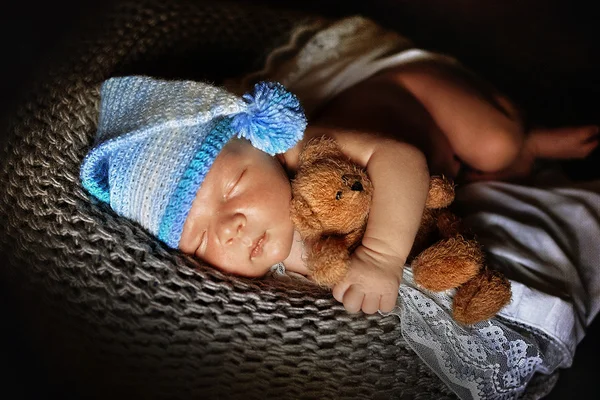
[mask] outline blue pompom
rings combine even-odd
[[[253,146],[272,155],[284,152],[293,147],[302,137],[307,124],[306,118],[300,103],[294,94],[286,90],[284,86],[275,82],[260,82],[255,85],[253,91],[244,95],[243,99],[248,105],[247,111],[235,115],[232,119],[232,126],[238,137],[248,139]]]

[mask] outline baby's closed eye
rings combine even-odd
[[[225,199],[228,199],[232,197],[235,193],[235,192],[243,178],[248,168],[244,168],[228,185],[225,191]]]
[[[204,229],[200,237],[200,241],[198,246],[195,252],[196,255],[199,256],[204,253],[206,249],[207,239],[208,234],[207,229]]]

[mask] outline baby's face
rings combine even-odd
[[[197,193],[190,212],[185,222],[179,246],[183,252],[194,255],[225,272],[251,277],[262,276],[275,264],[284,260],[290,253],[294,229],[290,217],[291,188],[289,180],[279,161],[276,158],[254,148],[247,140],[233,139],[226,145],[218,156]]]

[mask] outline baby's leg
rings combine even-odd
[[[467,181],[478,181],[493,180],[514,181],[531,176],[534,161],[539,158],[550,159],[572,159],[585,158],[599,145],[598,126],[582,126],[580,127],[546,128],[535,128],[530,130],[525,138],[525,144],[519,156],[510,166],[500,171],[487,173],[470,169],[462,170],[461,179]]]
[[[510,175],[528,175],[535,158],[575,158],[587,156],[599,142],[594,137],[597,133],[597,127],[591,126],[577,128],[547,129],[536,129],[525,135],[522,120],[513,104],[493,89],[490,85],[460,69],[452,66],[427,62],[395,71],[395,78],[419,99],[432,116],[440,128],[446,135],[457,157],[472,168],[485,173],[488,178],[510,178]],[[503,174],[496,176],[488,175],[499,173]]]
[[[490,90],[484,90],[481,83],[454,67],[427,62],[405,68],[399,72],[397,76],[401,83],[419,99],[448,138],[458,158],[471,167],[486,172],[492,172],[504,169],[513,163],[524,146],[525,140],[523,125],[514,109],[503,111]]]

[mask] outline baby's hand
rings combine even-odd
[[[333,291],[334,298],[344,304],[345,309],[352,314],[361,310],[367,314],[372,314],[378,311],[389,312],[395,307],[398,295],[398,290],[402,277],[404,261],[399,258],[375,252],[361,245],[355,251],[351,259],[349,270],[343,281],[334,286]]]

